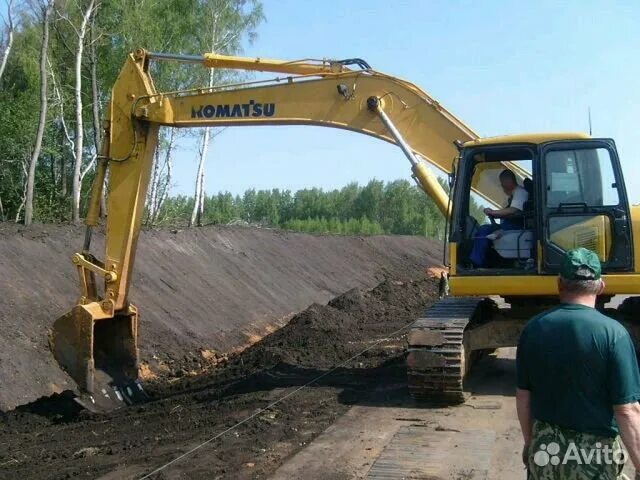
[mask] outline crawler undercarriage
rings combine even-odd
[[[430,308],[413,325],[408,335],[408,347],[407,364],[409,392],[415,400],[434,400],[449,403],[461,403],[465,401],[464,379],[475,363],[484,355],[498,348],[517,346],[520,335],[526,324],[533,316],[557,304],[557,298],[545,297],[541,298],[463,297],[445,297]],[[616,309],[604,307],[611,297],[605,297],[600,300],[598,308],[625,325],[633,338],[637,351],[640,337],[640,326],[632,320],[637,316],[640,297],[629,297]]]

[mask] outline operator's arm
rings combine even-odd
[[[507,207],[499,209],[485,209],[484,213],[490,217],[501,218],[508,217],[522,212],[529,196],[528,192],[523,188],[518,186],[512,193],[509,204]]]
[[[640,397],[640,376],[634,346],[629,333],[625,330],[613,340],[609,354],[608,373],[608,390],[616,421],[619,427],[621,437],[624,444],[637,472],[640,472],[640,405],[638,401]]]
[[[506,207],[501,209],[496,210],[487,208],[484,211],[485,214],[496,218],[501,218],[510,216],[521,212],[522,211],[514,207]]]

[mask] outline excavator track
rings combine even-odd
[[[470,363],[471,355],[464,349],[464,332],[483,299],[476,297],[446,297],[436,303],[420,318],[412,325],[408,337],[408,353],[407,357],[408,385],[411,396],[418,401],[433,400],[448,403],[462,403],[465,399],[463,388],[464,377],[471,367]]]

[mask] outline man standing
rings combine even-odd
[[[483,225],[479,227],[475,237],[470,259],[474,267],[484,267],[488,266],[487,257],[492,238],[488,236],[498,229],[507,230],[513,230],[522,228],[522,222],[513,222],[508,217],[516,214],[522,212],[529,195],[527,190],[517,184],[517,180],[513,171],[506,169],[499,174],[499,180],[502,188],[508,199],[507,206],[498,210],[487,208],[484,209],[484,213],[491,218],[501,219],[500,225]]]
[[[577,480],[588,479],[611,480],[619,478],[623,467],[620,435],[636,470],[640,471],[640,377],[633,343],[626,329],[618,322],[600,313],[594,308],[597,296],[604,290],[599,259],[595,253],[580,247],[566,253],[562,263],[558,283],[561,305],[532,319],[522,333],[517,352],[517,411],[524,439],[523,459],[530,480]]]

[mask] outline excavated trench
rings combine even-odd
[[[240,227],[207,227],[198,229],[144,231],[140,239],[130,298],[141,312],[140,348],[145,378],[189,375],[214,366],[229,353],[242,349],[283,325],[295,314],[315,302],[322,303],[354,287],[371,288],[386,277],[417,270],[437,262],[440,252],[439,243],[424,238],[395,236],[357,237],[301,234],[264,229]],[[69,310],[79,296],[78,281],[69,257],[82,245],[83,228],[68,226],[38,225],[27,228],[0,222],[0,386],[0,411],[7,411],[49,395],[75,389],[75,384],[57,365],[49,351],[48,334],[55,319]],[[103,257],[103,238],[99,233],[94,240],[94,254]]]
[[[159,379],[146,384],[152,399],[149,403],[98,416],[78,409],[67,396],[45,399],[4,414],[0,430],[0,478],[47,479],[80,478],[124,479],[139,478],[248,417],[252,418],[152,477],[201,479],[224,478],[265,478],[284,461],[311,441],[351,406],[369,398],[373,390],[385,384],[398,384],[404,380],[404,332],[400,331],[437,298],[437,283],[417,267],[388,277],[371,290],[353,289],[323,305],[316,303],[290,319],[289,323],[243,351],[229,356],[203,374]],[[290,393],[287,398],[273,407],[260,410]]]
[[[426,238],[393,236],[359,237],[302,234],[244,227],[213,227],[181,231],[146,231],[141,236],[131,298],[141,311],[141,350],[145,385],[152,399],[149,403],[99,416],[83,411],[72,401],[74,382],[54,363],[46,339],[53,321],[72,306],[78,293],[70,256],[81,243],[83,229],[70,226],[34,226],[27,228],[0,223],[0,385],[0,478],[138,478],[323,374],[322,378],[204,447],[186,461],[176,463],[153,478],[263,478],[332,423],[341,414],[383,381],[402,382],[404,339],[401,334],[375,344],[414,319],[436,296],[436,282],[425,274],[425,267],[438,264],[442,246]],[[101,257],[103,239],[98,234],[94,251]],[[368,350],[349,363],[341,364],[362,350]]]

